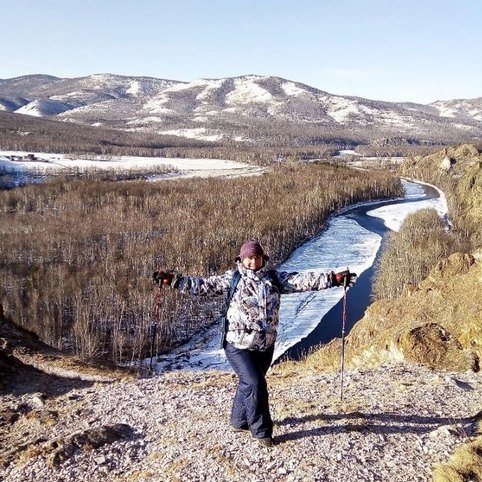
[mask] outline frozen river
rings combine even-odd
[[[347,331],[361,318],[370,301],[371,283],[374,262],[379,252],[384,234],[390,230],[397,230],[407,215],[418,210],[429,207],[437,210],[442,218],[447,219],[447,209],[445,196],[435,188],[404,180],[405,194],[403,198],[353,207],[331,218],[322,232],[301,246],[277,269],[281,271],[339,271],[348,268],[359,275],[358,283],[348,291],[348,308]],[[341,300],[343,296],[343,288],[336,288],[319,291],[281,295],[281,302],[279,333],[274,356],[275,360],[283,356],[297,357],[311,346],[328,341],[341,335]],[[211,369],[230,370],[223,351],[219,349],[219,327],[215,326],[205,332],[194,337],[189,343],[162,357],[155,364],[156,370],[175,369]]]

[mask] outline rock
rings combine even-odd
[[[456,378],[454,378],[450,379],[454,382],[456,386],[463,390],[468,391],[473,391],[474,389],[475,388],[471,385]]]
[[[94,460],[97,465],[102,465],[106,463],[107,461],[106,457],[103,455],[101,455],[96,457],[95,456]]]
[[[55,450],[49,459],[51,465],[57,466],[63,463],[74,455],[78,450],[87,450],[96,449],[119,440],[126,440],[132,437],[134,433],[131,427],[125,424],[116,424],[95,428],[89,429],[82,432],[76,433],[65,439],[56,440],[53,446]]]
[[[1,411],[0,412],[0,427],[1,427],[5,425],[13,425],[20,417],[22,413],[18,410],[17,410],[10,408],[6,408]]]
[[[30,400],[31,405],[36,408],[41,408],[45,405],[45,401],[47,397],[45,394],[35,394]]]
[[[441,169],[442,169],[445,171],[449,171],[452,167],[453,163],[454,165],[456,161],[447,156],[442,160],[442,161],[440,165]]]
[[[433,368],[461,371],[472,370],[476,369],[478,362],[477,356],[472,352],[463,349],[461,343],[456,340],[450,332],[439,325],[435,323],[427,323],[412,329],[402,334],[398,342],[399,347],[404,354],[407,361],[415,363],[420,363]]]

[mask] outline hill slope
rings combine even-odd
[[[401,166],[401,174],[439,185],[446,194],[455,235],[464,238],[470,252],[453,254],[433,268],[429,276],[416,287],[409,285],[397,300],[381,300],[371,305],[363,317],[355,326],[346,339],[346,358],[348,366],[377,366],[383,363],[403,361],[421,363],[433,368],[453,370],[479,370],[482,357],[482,300],[480,296],[482,289],[482,237],[480,229],[482,221],[482,156],[474,146],[465,145],[446,149],[429,156],[409,159]],[[335,340],[314,353],[307,363],[315,365],[337,367],[339,363],[340,340]]]
[[[36,75],[0,80],[0,109],[37,116],[54,116],[61,120],[85,124],[178,135],[210,141],[223,140],[267,142],[278,142],[282,138],[294,140],[304,144],[343,141],[347,144],[365,143],[375,139],[397,137],[405,142],[428,143],[474,142],[482,140],[482,128],[480,103],[477,99],[457,102],[455,108],[448,102],[441,102],[430,105],[386,102],[355,97],[334,95],[307,85],[277,77],[249,75],[234,78],[202,79],[190,83],[144,77],[130,77],[108,74],[96,74],[90,76],[70,79]]]
[[[350,367],[375,367],[385,363],[420,363],[432,368],[463,371],[468,370],[479,370],[482,357],[482,301],[480,295],[482,287],[482,250],[478,250],[473,256],[456,253],[438,264],[418,287],[408,287],[397,300],[380,300],[371,305],[346,338],[346,364]],[[340,339],[336,339],[313,354],[307,361],[308,366],[339,367]]]
[[[469,237],[474,246],[482,246],[482,232],[480,228],[482,224],[482,155],[475,145],[462,145],[447,148],[428,156],[422,157],[418,156],[406,160],[400,168],[400,174],[435,184],[441,188],[446,194],[450,210],[450,215],[456,229]]]
[[[235,481],[356,480],[430,481],[433,463],[445,462],[451,450],[474,432],[482,397],[482,382],[474,373],[442,373],[418,367],[386,366],[379,370],[353,370],[345,375],[345,403],[341,404],[339,398],[339,380],[337,374],[275,368],[269,376],[271,403],[275,425],[275,447],[270,450],[262,447],[247,434],[230,432],[228,418],[235,387],[234,376],[213,372],[173,372],[153,378],[97,384],[51,377],[43,387],[27,383],[3,392],[0,407],[0,477],[7,482],[34,480],[41,482],[72,482],[80,480],[125,482],[145,480],[153,482],[215,480]]]

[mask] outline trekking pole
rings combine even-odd
[[[153,356],[154,352],[155,340],[157,332],[157,326],[161,319],[162,284],[159,281],[159,288],[157,292],[155,297],[156,301],[155,320],[152,332],[151,344],[150,363],[150,370],[152,373],[153,367]]]
[[[343,287],[344,289],[343,299],[342,318],[342,336],[341,359],[341,381],[340,394],[341,402],[345,401],[344,400],[344,390],[343,392],[344,384],[344,359],[345,345],[344,341],[345,337],[345,329],[347,314],[347,288],[349,277],[344,277]],[[349,273],[349,268],[347,272]]]

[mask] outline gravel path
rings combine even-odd
[[[455,446],[469,440],[474,431],[474,417],[482,407],[482,387],[480,374],[438,372],[415,366],[388,366],[375,370],[358,370],[345,373],[345,403],[340,402],[338,373],[301,373],[298,365],[276,366],[269,375],[271,403],[275,427],[275,447],[264,448],[248,434],[229,432],[228,417],[236,383],[233,375],[220,372],[167,372],[153,378],[75,386],[56,397],[40,393],[8,394],[2,396],[3,423],[0,427],[0,458],[5,464],[0,470],[0,479],[6,482],[29,481],[44,482],[95,481],[362,481],[429,481],[434,464],[446,461]],[[97,429],[102,427],[107,431],[115,427],[114,436],[101,440]]]

